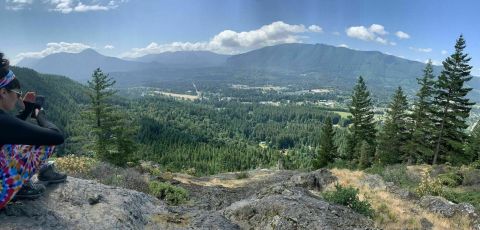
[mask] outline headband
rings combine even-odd
[[[10,69],[6,76],[2,79],[0,81],[0,88],[4,88],[6,86],[12,81],[15,79],[15,75]]]

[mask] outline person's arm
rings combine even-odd
[[[43,121],[38,121],[39,125],[43,125],[46,127],[41,127],[25,121],[16,118],[16,117],[5,114],[0,115],[0,144],[17,144],[40,145],[58,145],[64,143],[64,138],[60,131],[54,125],[47,121],[43,117]]]
[[[15,116],[20,119],[25,121],[30,115],[34,109],[35,104],[30,102],[24,101],[25,108],[21,111],[20,110],[19,114]]]

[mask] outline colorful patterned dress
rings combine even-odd
[[[0,147],[0,168],[1,172],[0,179],[0,209],[6,206],[7,204],[21,188],[23,184],[29,180],[43,164],[45,164],[54,151],[55,146],[16,145],[5,144]]]

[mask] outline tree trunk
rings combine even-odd
[[[440,132],[438,137],[434,154],[434,156],[433,160],[432,165],[435,165],[437,161],[438,157],[439,150],[440,146],[440,143],[442,138],[444,127],[446,116],[447,110],[448,112],[448,107],[446,107],[444,110],[444,112],[440,129]],[[449,101],[447,101],[447,105],[448,105]]]

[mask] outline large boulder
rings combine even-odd
[[[243,229],[324,229],[373,229],[373,221],[360,214],[356,213],[347,207],[331,204],[309,193],[309,191],[301,187],[291,187],[287,184],[277,184],[264,189],[251,198],[242,200],[234,203],[225,209],[224,213],[226,217],[236,223]]]
[[[450,218],[456,215],[467,217],[471,221],[472,229],[480,230],[480,216],[476,212],[474,206],[470,204],[466,203],[455,204],[455,203],[449,201],[442,197],[434,196],[425,196],[420,199],[420,206],[432,212],[437,213],[445,217]]]
[[[145,226],[151,222],[151,215],[158,213],[167,213],[162,202],[151,196],[136,191],[107,186],[91,181],[69,177],[67,182],[48,189],[45,195],[34,201],[27,201],[17,202],[8,205],[6,209],[0,216],[0,220],[2,227],[19,229],[38,229],[42,228],[55,229],[64,229],[68,228],[81,229],[103,229],[111,227],[120,228],[136,228],[139,226]]]
[[[337,178],[328,170],[323,168],[312,172],[295,175],[290,178],[290,182],[295,186],[299,186],[304,187],[310,189],[321,190],[327,185],[337,180]]]

